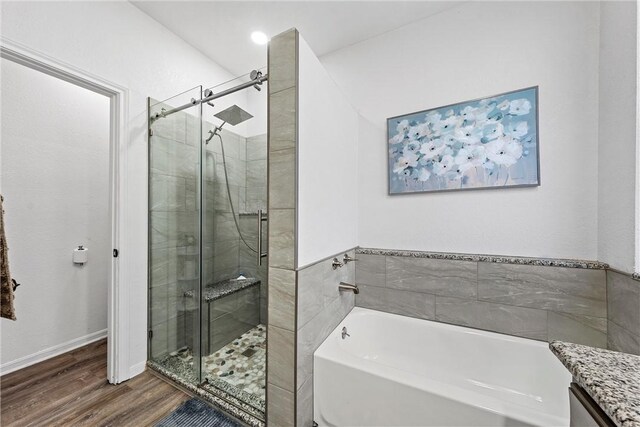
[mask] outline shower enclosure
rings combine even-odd
[[[149,329],[148,352],[149,366],[201,395],[215,398],[264,421],[266,351],[267,277],[266,266],[267,186],[266,89],[266,77],[258,70],[210,89],[198,87],[161,102],[149,98]]]

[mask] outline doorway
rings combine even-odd
[[[118,145],[122,135],[122,104],[126,97],[126,91],[22,49],[2,45],[2,179],[0,184],[5,200],[5,221],[12,275],[21,285],[16,290],[17,322],[3,321],[1,375],[12,372],[109,336],[107,379],[114,384],[129,378],[127,360],[117,353],[123,337],[119,332],[122,307],[118,290],[118,259],[114,257],[118,244],[119,193],[118,176],[120,157]],[[83,254],[88,257],[85,263],[80,262]],[[85,251],[79,254],[80,245]]]

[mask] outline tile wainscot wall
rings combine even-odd
[[[361,292],[356,298],[356,306],[419,318],[492,331],[544,341],[561,340],[607,348],[607,276],[604,263],[567,260],[545,260],[529,258],[492,257],[476,255],[357,249],[356,282]]]
[[[640,355],[640,277],[627,274],[612,270],[607,270],[607,287],[608,307],[607,311],[608,319],[608,349],[619,351],[633,354]]]
[[[338,292],[338,286],[341,281],[352,284],[355,280],[355,262],[350,262],[336,269],[332,267],[333,256],[314,264],[298,270],[297,347],[296,382],[297,396],[296,426],[310,427],[313,423],[313,353],[346,316],[355,305],[355,296],[353,292]],[[335,255],[341,263],[345,254],[355,258],[355,250],[349,250]]]

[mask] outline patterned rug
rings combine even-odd
[[[156,424],[156,427],[188,427],[192,426],[205,427],[241,427],[241,424],[229,418],[221,412],[215,409],[206,403],[196,398],[192,398],[181,405],[169,415]]]

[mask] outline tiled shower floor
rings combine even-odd
[[[266,362],[266,326],[258,325],[216,352],[203,358],[203,367],[207,379],[212,380],[219,379],[246,392],[257,396],[264,401],[265,397]]]
[[[266,364],[266,327],[259,324],[211,355],[203,357],[203,376],[209,384],[226,392],[250,404],[264,408],[265,394]],[[195,383],[196,379],[193,373],[193,356],[190,349],[183,349],[157,361],[157,363],[188,381]]]

